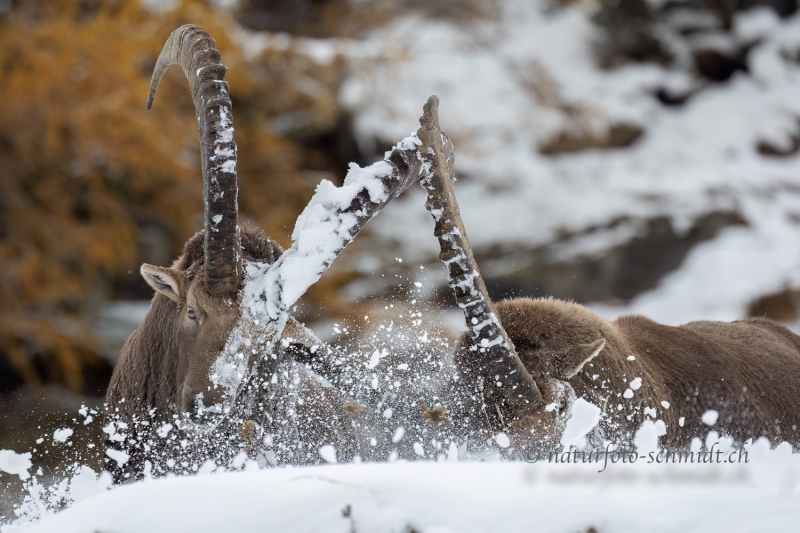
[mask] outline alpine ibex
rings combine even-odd
[[[580,304],[561,300],[518,298],[492,303],[475,261],[460,214],[452,184],[453,170],[446,160],[453,155],[438,143],[431,174],[421,181],[429,191],[427,206],[435,221],[443,261],[447,264],[449,281],[470,330],[460,338],[455,361],[462,381],[467,383],[478,403],[462,406],[459,415],[471,431],[481,426],[489,432],[506,432],[519,451],[548,452],[561,448],[561,438],[575,399],[581,397],[601,408],[600,422],[589,440],[630,444],[636,431],[647,418],[664,421],[662,447],[682,448],[710,428],[701,419],[707,411],[717,411],[718,419],[706,418],[716,431],[740,443],[763,436],[775,444],[783,440],[800,447],[800,337],[772,320],[755,318],[729,323],[705,321],[693,322],[678,327],[662,326],[642,316],[623,316],[611,323]],[[419,137],[425,143],[436,143],[422,128]]]
[[[205,215],[204,230],[188,240],[180,257],[169,268],[143,264],[141,274],[156,292],[144,321],[124,345],[107,393],[107,425],[109,463],[118,481],[179,466],[182,471],[197,469],[197,448],[213,459],[230,460],[219,455],[238,451],[236,446],[215,446],[233,439],[246,450],[265,447],[264,461],[296,463],[319,462],[319,448],[334,443],[341,460],[365,454],[362,444],[367,437],[356,422],[362,406],[354,405],[347,395],[329,384],[336,376],[320,376],[305,365],[324,371],[347,366],[286,312],[318,278],[363,226],[393,198],[422,176],[423,167],[419,140],[412,136],[399,143],[383,160],[365,169],[353,167],[340,188],[324,180],[296,223],[292,247],[285,251],[259,231],[240,228],[238,220],[236,154],[226,72],[213,40],[200,26],[188,25],[173,31],[159,56],[152,77],[147,105],[150,109],[160,80],[171,65],[179,63],[190,83],[200,133]]]
[[[107,393],[107,431],[112,468],[118,480],[170,469],[188,472],[199,467],[198,456],[229,462],[237,452],[259,450],[260,458],[271,463],[318,463],[321,448],[332,443],[341,460],[366,455],[378,436],[360,419],[365,409],[334,384],[349,371],[345,356],[326,346],[286,312],[373,216],[417,179],[429,191],[426,206],[434,218],[443,262],[470,331],[460,339],[455,358],[459,379],[448,402],[456,431],[468,437],[505,432],[520,452],[556,450],[575,399],[582,397],[602,408],[601,421],[591,440],[628,441],[647,416],[665,422],[667,446],[681,447],[700,432],[702,413],[712,409],[720,412],[716,428],[740,441],[759,436],[799,444],[800,339],[782,326],[762,319],[731,323],[698,322],[671,329],[634,315],[610,323],[579,304],[550,299],[491,302],[473,256],[452,187],[454,156],[452,141],[438,128],[438,99],[428,99],[417,135],[400,142],[383,160],[366,169],[353,168],[340,189],[324,181],[297,222],[291,248],[285,251],[258,231],[238,228],[236,159],[231,110],[224,68],[213,40],[199,26],[185,26],[172,33],[156,63],[148,101],[149,108],[161,77],[172,64],[180,64],[190,83],[198,121],[206,211],[204,230],[188,240],[179,259],[170,268],[142,265],[141,273],[156,292],[145,320],[125,344]]]

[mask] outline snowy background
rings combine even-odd
[[[609,317],[634,311],[672,325],[698,319],[734,320],[748,316],[754,301],[796,287],[800,279],[800,255],[797,139],[800,134],[800,101],[795,96],[800,78],[800,65],[794,57],[800,47],[800,16],[781,20],[772,9],[763,7],[736,13],[729,32],[710,30],[683,41],[682,46],[736,47],[748,43],[747,71],[736,71],[722,84],[700,79],[679,63],[670,68],[649,64],[633,64],[602,71],[591,53],[598,29],[590,20],[591,6],[583,4],[552,11],[535,2],[504,2],[495,20],[476,22],[468,28],[407,16],[367,38],[376,48],[392,46],[403,50],[378,68],[355,72],[345,83],[339,96],[356,111],[355,128],[363,144],[375,139],[384,142],[402,135],[418,114],[419,103],[429,93],[439,94],[443,127],[454,139],[457,148],[458,192],[465,223],[485,276],[497,295],[553,295],[588,303]],[[406,261],[433,263],[438,250],[435,240],[428,238],[432,224],[423,210],[421,193],[397,203],[375,223],[371,237],[377,248],[390,241]],[[611,146],[611,129],[623,125],[641,133],[628,147]],[[684,95],[681,105],[664,105],[657,94]],[[558,137],[575,139],[571,148],[555,154]],[[368,281],[362,292],[375,290],[374,282]],[[350,287],[354,296],[362,294],[358,285]],[[790,155],[776,156],[765,147]],[[442,284],[442,276],[426,281]]]

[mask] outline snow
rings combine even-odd
[[[219,115],[219,119],[214,132],[213,144],[214,148],[214,155],[210,156],[210,160],[213,164],[212,169],[231,174],[236,174],[236,155],[235,150],[227,146],[234,141],[234,130],[228,106],[220,105],[218,109]],[[212,219],[214,226],[209,229],[216,232],[216,227],[222,219],[222,215],[217,214]]]
[[[58,442],[62,443],[66,442],[69,437],[73,435],[73,430],[69,428],[63,428],[55,431],[53,435],[53,439]]]
[[[702,415],[701,419],[703,423],[709,426],[715,425],[718,419],[719,413],[715,410],[708,410]]]
[[[159,14],[171,11],[179,4],[178,0],[139,0],[139,3],[148,11],[154,14]]]
[[[106,472],[99,475],[90,468],[84,465],[79,468],[76,474],[71,477],[69,484],[69,499],[75,502],[81,501],[106,490],[110,487],[111,483],[110,475]]]
[[[495,441],[500,448],[506,449],[511,445],[509,437],[505,433],[501,432],[495,436]]]
[[[125,464],[129,460],[130,456],[123,452],[112,448],[108,448],[105,453],[109,457],[118,463],[120,466]]]
[[[320,456],[328,463],[336,463],[337,461],[336,452],[335,448],[331,445],[325,445],[320,448],[319,451]]]
[[[341,249],[352,239],[351,231],[356,227],[357,220],[354,214],[337,212],[345,210],[362,190],[367,190],[371,201],[377,203],[387,200],[382,184],[377,178],[383,176],[391,175],[392,167],[381,161],[364,170],[353,163],[342,187],[338,188],[325,179],[318,186],[316,192],[298,219],[292,236],[294,244],[279,260],[278,266],[272,269],[268,278],[273,287],[280,287],[284,305],[288,307],[295,303],[310,286],[318,280],[321,274],[333,260]]]
[[[686,71],[642,64],[602,71],[590,54],[596,35],[589,6],[579,3],[556,9],[544,1],[507,0],[497,5],[497,16],[462,26],[410,14],[372,32],[363,43],[364,49],[380,50],[385,59],[373,68],[359,68],[359,55],[347,56],[354,67],[339,93],[342,104],[352,112],[360,144],[396,139],[419,114],[419,103],[433,92],[440,97],[442,129],[454,139],[460,180],[456,187],[462,214],[475,252],[529,250],[546,246],[559,261],[598,256],[640,234],[646,220],[666,215],[677,233],[684,234],[698,218],[714,211],[738,212],[748,225],[724,228],[714,239],[696,245],[679,268],[663,278],[655,288],[623,303],[594,302],[591,307],[611,319],[623,313],[641,313],[672,326],[696,319],[731,320],[744,317],[750,301],[788,286],[800,286],[800,229],[791,215],[800,211],[800,192],[793,185],[800,170],[800,157],[766,157],[755,150],[762,139],[786,148],[797,130],[800,102],[796,97],[800,66],[783,52],[798,49],[800,12],[780,20],[767,7],[734,14],[732,37],[739,42],[757,42],[748,59],[749,73],[736,73],[728,83],[706,85],[683,106],[667,107],[652,96],[659,87],[697,87]],[[431,231],[421,192],[392,206],[371,226],[373,243],[398,242],[388,255],[404,257],[406,262],[434,262],[439,250]],[[590,131],[601,134],[613,124],[632,123],[645,129],[636,144],[624,149],[590,150],[556,156],[544,155],[537,149],[560,132],[576,130],[575,119],[558,104],[571,104]],[[383,290],[379,282],[362,288],[365,292]],[[485,274],[502,268],[502,261],[494,261]]]
[[[358,42],[345,39],[316,39],[292,35],[282,32],[257,32],[238,27],[234,31],[232,37],[242,49],[244,58],[251,61],[266,50],[284,51],[290,49],[297,53],[305,55],[320,64],[327,64],[340,55],[359,56],[357,57],[375,56],[360,46]]]
[[[171,478],[137,483],[83,498],[66,510],[29,527],[18,525],[4,526],[1,533],[64,533],[92,531],[204,532],[247,531],[297,532],[390,531],[482,532],[499,531],[587,531],[591,526],[609,533],[647,530],[655,533],[681,531],[743,531],[784,532],[800,518],[800,493],[797,489],[800,456],[787,453],[786,447],[773,450],[759,442],[748,447],[748,464],[663,465],[650,462],[646,455],[631,464],[603,464],[567,464],[511,462],[435,462],[329,465]]]
[[[737,17],[734,22],[735,26],[735,33],[737,37],[746,42],[752,42],[759,39],[768,38],[772,32],[780,31],[781,20],[775,11],[765,6],[758,6],[748,12]]]
[[[28,472],[32,465],[30,452],[19,454],[11,450],[4,450],[0,450],[0,471],[14,475],[18,475],[21,480],[27,480],[30,476]]]
[[[578,444],[600,421],[601,409],[595,405],[582,398],[578,398],[571,407],[570,414],[570,418],[567,420],[566,427],[560,441],[561,445],[567,447]]]
[[[637,451],[642,456],[659,449],[658,444],[659,431],[655,423],[651,420],[646,420],[636,432],[634,439],[634,445]]]
[[[392,442],[395,443],[399,442],[403,437],[405,433],[405,431],[404,427],[400,426],[395,430],[395,431],[392,437]]]
[[[628,388],[624,391],[623,396],[625,399],[629,399],[633,397],[634,395],[633,390],[629,388]]]
[[[293,243],[275,263],[260,271],[255,267],[246,281],[244,289],[245,303],[251,311],[274,320],[287,308],[294,304],[328,267],[346,245],[351,242],[358,227],[357,214],[346,211],[358,195],[365,191],[371,203],[380,204],[389,200],[388,191],[382,180],[388,177],[393,178],[394,166],[384,160],[363,168],[352,162],[342,187],[337,187],[328,180],[322,180],[318,185],[314,195],[298,218],[292,235]],[[397,146],[417,146],[421,143],[413,136],[402,140]]]
[[[369,362],[367,364],[367,368],[372,369],[374,369],[378,364],[380,360],[380,352],[377,350],[375,350],[372,355]]]

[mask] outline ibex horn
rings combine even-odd
[[[205,206],[205,289],[209,294],[222,295],[232,295],[238,290],[241,278],[240,230],[238,223],[238,189],[236,167],[236,147],[233,137],[231,102],[225,77],[227,69],[220,61],[220,54],[216,47],[216,43],[202,27],[195,25],[185,25],[172,32],[159,55],[152,77],[147,105],[150,109],[160,81],[170,66],[177,63],[181,66],[190,84],[199,129],[201,148],[201,160]]]
[[[474,256],[461,216],[453,185],[454,177],[454,153],[451,140],[440,130],[438,112],[439,99],[432,95],[425,106],[418,135],[423,144],[419,151],[429,164],[429,170],[420,182],[428,192],[426,207],[435,220],[434,233],[440,244],[440,259],[447,265],[449,286],[453,289],[459,307],[463,310],[467,326],[472,333],[473,371],[482,376],[499,376],[504,388],[496,394],[498,399],[509,404],[518,419],[543,403],[541,392],[520,359],[511,341],[499,320]]]

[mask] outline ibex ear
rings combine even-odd
[[[570,350],[562,362],[563,366],[560,372],[562,379],[568,379],[574,376],[581,371],[585,364],[590,361],[598,355],[606,345],[606,340],[602,338],[592,343],[577,345]]]
[[[176,302],[180,302],[181,298],[181,280],[171,269],[147,264],[143,264],[140,269],[141,274],[147,283],[155,290]]]

